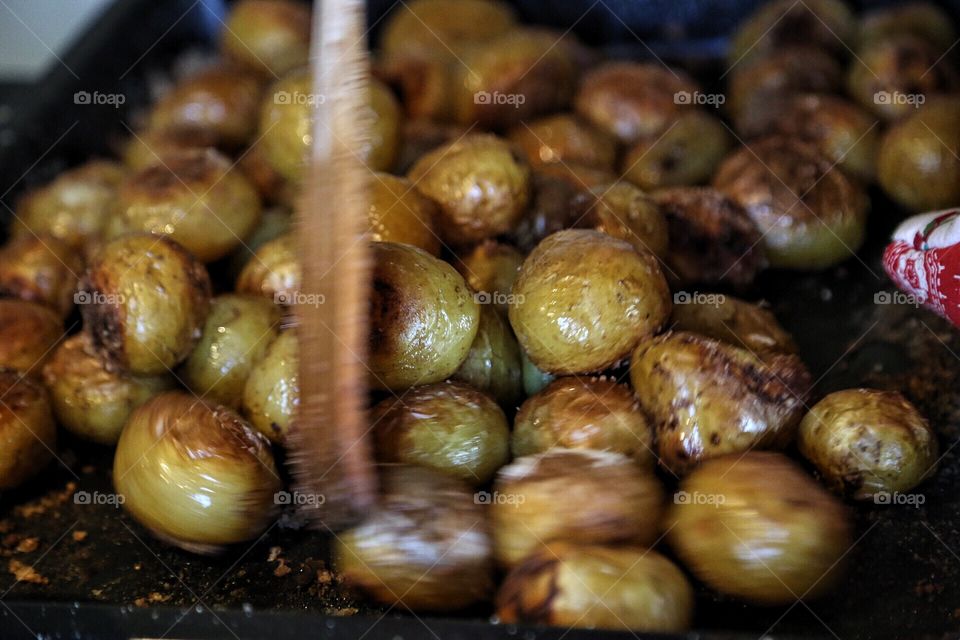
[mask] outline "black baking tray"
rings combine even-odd
[[[64,638],[111,637],[392,639],[401,638],[568,640],[657,636],[521,627],[490,623],[491,609],[479,607],[455,617],[427,617],[374,606],[344,588],[330,570],[329,538],[297,529],[293,518],[283,517],[253,544],[236,547],[217,559],[194,556],[155,541],[121,510],[107,504],[81,504],[76,495],[111,492],[111,451],[63,436],[58,452],[65,465],[55,465],[24,489],[0,495],[0,637]],[[909,305],[876,304],[877,293],[891,290],[879,262],[883,243],[903,213],[875,193],[869,240],[858,256],[823,274],[766,273],[750,297],[767,300],[783,324],[792,331],[816,379],[818,395],[854,385],[899,389],[918,405],[938,431],[944,455],[939,473],[919,489],[925,503],[916,507],[855,506],[858,543],[849,554],[847,575],[831,597],[776,609],[748,606],[698,590],[694,638],[939,638],[960,637],[960,398],[960,335],[941,319]],[[10,217],[21,192],[94,155],[106,155],[136,122],[137,108],[149,102],[151,86],[186,48],[212,48],[226,4],[212,0],[122,0],[109,9],[40,84],[0,94],[12,107],[12,116],[0,128],[0,211]],[[518,0],[523,17],[560,26],[573,24],[585,40],[621,54],[718,59],[725,31],[756,2],[541,2]],[[122,93],[127,101],[119,108],[75,104],[77,91]],[[36,570],[36,582],[15,582],[8,570],[14,560]],[[390,2],[373,2],[369,17],[374,38]]]

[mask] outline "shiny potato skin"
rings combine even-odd
[[[200,150],[216,146],[217,136],[213,129],[180,128],[173,129],[147,129],[132,134],[123,147],[121,154],[124,165],[131,171],[136,172],[157,164],[163,164],[168,156],[183,152]]]
[[[654,474],[638,467],[634,461],[624,455],[608,451],[557,448],[539,454],[518,458],[498,472],[491,494],[499,497],[488,507],[494,543],[494,557],[501,566],[510,568],[554,540],[585,544],[634,544],[648,546],[658,537],[664,499],[663,488]]]
[[[284,75],[265,92],[260,109],[259,128],[259,141],[266,162],[286,180],[296,185],[300,184],[304,173],[306,160],[313,136],[311,115],[313,92],[312,79],[307,68],[297,68]]]
[[[0,369],[10,369],[26,375],[39,375],[44,362],[51,356],[57,343],[64,337],[63,321],[59,315],[46,306],[37,303],[16,299],[0,299]]]
[[[940,54],[947,51],[957,39],[957,32],[951,18],[942,8],[930,2],[905,2],[869,11],[862,16],[859,28],[858,47],[864,50],[875,43],[903,35],[910,35],[926,41]]]
[[[236,281],[236,292],[241,293],[248,293],[262,296],[278,304],[289,306],[294,302],[296,293],[300,291],[301,271],[296,248],[296,240],[292,232],[286,232],[260,246],[242,269]]]
[[[299,405],[299,385],[298,356],[299,350],[296,334],[289,330],[283,332],[269,344],[263,356],[252,367],[248,375],[243,389],[241,411],[254,427],[275,443],[283,444],[289,431]]]
[[[652,426],[640,408],[629,387],[603,377],[584,378],[571,376],[554,379],[543,390],[527,399],[516,414],[511,440],[511,449],[514,456],[519,457],[541,453],[553,447],[612,451],[626,455],[645,468],[653,468],[655,460]]]
[[[13,297],[46,305],[65,318],[74,307],[74,295],[79,277],[83,270],[83,257],[78,251],[66,243],[53,236],[27,234],[12,239],[0,249],[0,296]]]
[[[853,46],[857,33],[856,19],[847,6],[840,0],[814,0],[797,4],[789,0],[778,0],[760,6],[737,30],[732,38],[728,59],[732,66],[744,60],[759,58],[788,46],[805,45],[837,55],[847,55],[847,49]]]
[[[452,245],[468,244],[508,232],[521,217],[530,199],[530,170],[505,141],[492,135],[484,134],[470,134],[426,154],[413,166],[408,177],[415,184],[418,191],[438,204],[439,210],[435,224],[445,242]]]
[[[695,333],[745,349],[761,357],[770,354],[797,354],[797,347],[792,337],[780,324],[772,312],[758,304],[753,304],[729,295],[715,295],[712,300],[703,301],[691,300],[681,304],[675,302],[671,319],[671,328],[680,331]]]
[[[370,354],[367,362],[371,372],[370,386],[380,389],[401,390],[412,386],[442,381],[454,373],[465,360],[479,328],[479,306],[463,278],[448,264],[413,246],[393,243],[372,243],[374,262],[373,288],[371,302]]]
[[[491,304],[481,305],[479,323],[477,335],[464,361],[453,375],[453,379],[465,382],[477,389],[493,396],[505,411],[512,412],[523,399],[522,365],[520,348],[506,318]]]
[[[624,180],[610,184],[598,186],[576,196],[571,203],[574,222],[573,226],[577,228],[591,228],[628,242],[639,252],[649,252],[659,257],[666,255],[668,244],[667,223],[655,201],[640,189]]]
[[[690,628],[693,611],[693,589],[680,569],[658,552],[636,547],[621,547],[555,542],[525,559],[508,573],[496,596],[497,616],[501,623],[549,625],[555,627],[680,633]]]
[[[867,389],[849,389],[832,393],[813,406],[801,422],[798,434],[798,446],[801,452],[817,469],[823,481],[834,490],[861,500],[871,498],[880,493],[908,492],[936,472],[939,450],[936,434],[916,408],[898,392]]]
[[[718,592],[763,605],[792,604],[799,598],[815,598],[828,591],[842,570],[841,559],[850,548],[852,527],[845,508],[796,465],[781,454],[769,452],[749,452],[742,456],[734,455],[709,461],[682,481],[679,493],[666,516],[667,540],[683,563],[699,579]]]
[[[519,251],[510,245],[489,240],[478,245],[470,252],[460,257],[455,266],[473,290],[479,294],[478,298],[486,304],[491,304],[499,311],[505,314],[509,307],[510,293],[519,273],[524,257]]]
[[[835,170],[832,163],[813,146],[802,141],[780,136],[770,136],[737,151],[724,160],[713,179],[713,186],[744,207],[764,236],[763,243],[770,265],[775,267],[814,270],[832,266],[853,255],[863,242],[869,200],[861,185]]]
[[[706,460],[727,454],[740,453],[753,449],[782,449],[792,442],[804,411],[811,378],[801,361],[794,355],[771,355],[761,359],[745,349],[692,333],[670,332],[641,343],[633,353],[630,368],[630,378],[636,397],[655,425],[660,463],[674,474],[683,475]]]
[[[377,79],[371,79],[368,85],[368,107],[372,115],[372,122],[367,133],[368,137],[360,147],[358,154],[372,171],[389,171],[393,169],[399,155],[401,142],[400,122],[402,115],[399,104],[389,88]]]
[[[227,157],[211,149],[186,151],[168,155],[162,164],[152,165],[132,175],[121,184],[117,193],[117,215],[121,218],[120,228],[125,231],[139,231],[168,235],[204,262],[211,262],[224,256],[241,244],[257,225],[261,214],[261,202],[258,193]]]
[[[749,286],[767,263],[761,243],[761,234],[744,208],[717,190],[709,187],[676,187],[656,191],[652,195],[666,221],[669,246],[665,259],[667,276],[682,285],[698,283],[709,284],[728,283],[738,288]]]
[[[601,371],[624,358],[640,339],[657,331],[667,321],[671,306],[668,287],[653,253],[639,253],[627,242],[597,231],[576,229],[558,232],[548,237],[526,258],[513,289],[514,301],[509,310],[509,319],[521,346],[537,367],[550,373],[569,374]]]
[[[369,238],[374,241],[403,243],[414,245],[435,256],[439,255],[441,246],[439,238],[433,228],[433,221],[437,213],[435,203],[419,193],[408,179],[377,171],[370,183],[370,203],[368,213],[370,229]]]
[[[421,467],[401,465],[383,467],[381,476],[382,496],[379,504],[365,521],[354,528],[338,534],[333,553],[335,567],[346,582],[362,589],[379,602],[399,605],[412,610],[453,611],[490,597],[493,587],[493,570],[489,530],[483,507],[476,501],[470,486],[455,478]]]
[[[0,369],[0,395],[4,399],[0,406],[0,490],[14,489],[43,469],[53,456],[56,445],[56,427],[46,391],[41,384],[12,370]]]
[[[513,28],[516,21],[513,9],[505,2],[477,0],[413,0],[390,14],[384,26],[380,44],[386,54],[410,52],[419,53],[449,53],[449,48],[479,43],[493,38]]]
[[[308,63],[309,56],[311,15],[308,4],[292,0],[240,0],[232,6],[222,33],[221,52],[231,61],[268,77],[276,77]]]
[[[269,300],[248,294],[223,294],[213,299],[199,341],[179,370],[180,380],[200,398],[236,409],[241,403],[245,385],[253,367],[264,355],[269,345],[280,332],[281,310]]]
[[[43,378],[57,422],[70,432],[84,439],[106,445],[115,445],[131,412],[159,392],[173,389],[176,385],[175,377],[166,373],[154,376],[135,376],[119,371],[110,371],[93,348],[88,333],[79,333],[62,342],[43,368]]]
[[[373,408],[371,415],[377,459],[381,462],[415,464],[452,476],[472,485],[485,485],[509,459],[509,432],[506,417],[491,397],[463,383],[449,381],[413,388],[400,399],[388,397]]]
[[[616,141],[612,136],[586,122],[573,113],[560,113],[517,125],[508,133],[508,139],[522,150],[529,164],[533,167],[543,164],[564,163],[580,164],[613,171],[617,152]]]
[[[94,347],[109,365],[138,375],[154,375],[166,373],[188,356],[199,339],[210,306],[211,286],[209,276],[203,265],[181,246],[166,236],[137,233],[122,236],[106,244],[88,266],[82,279],[78,293],[85,330],[90,333]]]

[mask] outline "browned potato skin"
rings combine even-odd
[[[527,558],[508,574],[497,595],[497,616],[502,624],[518,623],[582,628],[678,633],[690,628],[693,610],[693,590],[683,573],[671,562],[657,552],[637,547],[619,547],[555,542]]]
[[[435,203],[419,193],[411,182],[405,178],[393,176],[387,173],[377,172],[370,181],[370,203],[368,213],[371,240],[382,242],[394,242],[414,245],[435,256],[440,254],[440,240],[433,228],[433,219],[437,215]]]
[[[395,390],[442,381],[452,375],[464,361],[476,336],[479,325],[479,307],[465,281],[450,265],[413,246],[393,243],[372,243],[374,260],[373,291],[371,301],[370,355],[367,362],[371,372],[371,384],[374,388]]]
[[[661,482],[651,472],[640,469],[633,460],[619,453],[586,449],[551,449],[545,453],[519,458],[499,471],[493,487],[493,500],[489,510],[494,542],[494,557],[501,566],[512,567],[553,540],[587,544],[621,543],[651,545],[658,536],[664,498]]]
[[[614,182],[618,179],[618,175],[610,171],[580,164],[553,163],[549,165],[543,165],[536,170],[541,175],[556,178],[565,182],[571,187],[578,192]]]
[[[277,303],[287,306],[294,302],[296,294],[300,291],[301,271],[296,249],[296,240],[291,231],[265,243],[255,251],[253,256],[245,265],[237,278],[236,289],[237,293],[249,293],[265,297]]]
[[[222,34],[221,50],[228,59],[262,74],[274,78],[290,70],[307,64],[309,57],[311,15],[308,4],[292,0],[240,0],[232,7]]]
[[[833,489],[857,499],[869,499],[880,493],[907,492],[935,473],[939,456],[937,436],[919,412],[901,393],[868,389],[850,389],[832,393],[816,404],[802,420],[798,434],[798,445],[801,453],[815,465],[825,483]]]
[[[652,468],[655,463],[653,429],[628,387],[606,378],[561,377],[553,381],[540,392],[526,400],[515,417],[511,445],[513,455],[518,457],[541,453],[553,447],[612,451],[626,455],[645,468]]]
[[[66,316],[73,309],[75,293],[79,276],[83,270],[83,259],[79,252],[61,240],[49,235],[23,235],[8,242],[0,251],[0,296],[17,298],[47,305],[62,316]]]
[[[624,358],[643,337],[654,333],[667,321],[671,306],[667,284],[652,253],[639,253],[627,242],[597,231],[576,229],[557,232],[541,242],[527,258],[513,287],[514,301],[509,310],[509,319],[522,347],[536,366],[550,373],[569,374],[601,371]]]
[[[478,0],[413,0],[390,14],[384,26],[380,45],[386,54],[411,53],[449,53],[449,48],[479,43],[488,40],[513,28],[516,21],[513,9],[505,2]]]
[[[801,3],[790,0],[778,0],[760,6],[737,30],[732,39],[728,60],[733,67],[743,60],[761,58],[789,46],[802,44],[836,55],[847,55],[847,50],[855,45],[857,33],[856,18],[841,0],[811,0]]]
[[[749,452],[742,456],[728,456],[708,462],[681,482],[682,493],[677,496],[666,517],[667,536],[671,546],[686,566],[701,580],[718,592],[763,605],[792,604],[799,598],[812,599],[827,592],[841,572],[841,560],[851,545],[851,524],[845,508],[785,456],[769,452]]]
[[[454,379],[463,381],[482,391],[491,394],[505,411],[512,412],[523,399],[522,364],[520,348],[505,317],[491,304],[485,304],[481,306],[478,331],[465,360],[453,375]]]
[[[122,150],[122,158],[125,165],[131,170],[137,172],[154,165],[163,164],[168,156],[178,154],[184,151],[199,150],[215,146],[217,142],[216,133],[211,129],[178,128],[174,129],[148,129],[132,134]],[[253,153],[247,152],[244,159]],[[242,158],[239,166],[243,166]]]
[[[745,349],[691,333],[671,332],[641,343],[634,352],[630,367],[631,383],[642,407],[653,420],[656,431],[660,463],[676,475],[685,474],[704,461],[727,454],[744,452],[753,449],[782,449],[792,441],[805,408],[804,404],[811,382],[810,375],[797,356],[776,354],[762,360]]]
[[[379,602],[399,605],[414,610],[453,611],[489,597],[493,589],[493,566],[491,560],[491,544],[483,508],[475,499],[470,487],[461,481],[425,468],[402,465],[384,467],[381,477],[383,494],[378,508],[360,525],[338,535],[334,550],[335,566],[346,582],[361,588]]]
[[[509,140],[522,150],[531,166],[536,167],[543,164],[564,163],[578,164],[613,171],[617,152],[615,138],[594,127],[572,113],[561,113],[517,125],[508,134]]]
[[[0,397],[4,398],[0,406],[0,491],[15,488],[42,470],[52,457],[56,444],[56,427],[45,389],[36,381],[22,376],[13,370],[1,369],[0,374]]]
[[[679,331],[695,333],[745,349],[761,357],[771,354],[797,354],[797,348],[792,336],[780,325],[773,313],[758,304],[753,304],[728,295],[715,295],[714,300],[705,302],[689,301],[682,304],[675,301],[670,328]]]
[[[483,134],[470,134],[448,145],[443,146],[423,156],[414,166],[409,176],[419,192],[439,204],[439,214],[434,221],[446,243],[462,246],[508,232],[524,213],[530,197],[530,170],[505,141],[494,136]]]
[[[62,318],[48,307],[37,303],[14,299],[0,299],[0,368],[15,370],[27,375],[39,375],[43,364],[52,354],[56,345],[64,335]]]
[[[509,295],[516,280],[524,258],[522,254],[510,245],[488,240],[476,246],[472,251],[460,257],[455,266],[473,290],[487,296],[480,296],[505,315],[509,307]]]
[[[185,151],[167,156],[162,164],[150,166],[131,176],[120,185],[117,196],[118,215],[122,219],[121,228],[126,231],[142,231],[168,235],[204,262],[211,262],[224,256],[241,244],[257,225],[261,214],[261,202],[256,190],[225,156],[211,149]]]
[[[458,61],[449,51],[433,52],[405,50],[388,55],[383,56],[377,61],[374,73],[397,90],[406,116],[415,121],[433,121],[446,123],[453,119],[453,93],[450,88],[457,74]],[[414,154],[413,159],[419,157],[423,152]],[[401,128],[405,127],[407,123],[401,123]]]
[[[707,187],[677,187],[658,191],[652,194],[666,220],[670,245],[665,260],[668,266],[666,273],[682,285],[697,283],[711,284],[726,282],[738,288],[749,286],[766,266],[766,258],[760,245],[761,235],[744,208],[717,190]]]
[[[648,251],[661,258],[667,253],[668,241],[667,223],[656,202],[640,189],[625,181],[620,181],[610,184],[598,186],[576,196],[571,203],[575,228],[591,228],[628,242],[640,252]]]

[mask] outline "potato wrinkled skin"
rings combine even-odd
[[[0,368],[18,371],[25,375],[38,375],[44,363],[52,355],[55,346],[64,336],[62,319],[48,307],[37,303],[14,299],[0,299]]]
[[[529,164],[534,167],[544,164],[563,163],[580,164],[601,169],[613,170],[617,154],[616,141],[609,134],[594,127],[572,113],[561,113],[517,125],[508,134],[509,140],[524,152]]]
[[[668,286],[653,254],[639,253],[627,242],[594,230],[566,230],[551,235],[538,245],[525,260],[513,289],[514,300],[509,310],[509,319],[521,346],[536,366],[547,372],[561,374],[588,373],[601,371],[624,358],[643,337],[655,333],[669,318],[671,305]]]
[[[761,235],[744,208],[718,191],[708,187],[677,187],[656,191],[652,195],[667,223],[669,246],[665,259],[668,279],[675,279],[680,285],[728,283],[739,289],[751,285],[757,274],[766,267],[766,258],[760,245]]]
[[[808,0],[798,3],[791,0],[778,0],[760,6],[750,17],[741,24],[733,35],[728,58],[732,66],[742,61],[765,57],[783,48],[803,44],[828,53],[845,55],[855,41],[857,30],[856,18],[842,0]]]
[[[79,277],[83,270],[83,257],[76,249],[55,237],[43,234],[15,237],[0,249],[0,296],[17,298],[46,305],[64,317],[73,310],[75,293]]]
[[[243,389],[241,411],[250,423],[274,443],[283,444],[295,418],[299,400],[298,345],[296,335],[293,331],[285,331],[270,343],[263,357],[252,366]]]
[[[222,35],[221,50],[227,58],[238,64],[267,76],[275,77],[307,63],[309,59],[311,15],[308,5],[294,0],[241,0],[231,7]]]
[[[405,3],[402,9],[391,12],[384,26],[380,44],[386,54],[412,53],[449,53],[449,47],[474,44],[489,40],[513,28],[516,21],[513,9],[504,2],[480,0],[415,0]]]
[[[216,146],[217,138],[213,129],[180,128],[173,129],[148,129],[131,134],[124,146],[121,156],[126,167],[132,171],[137,172],[154,165],[163,164],[168,156],[177,155],[185,151],[196,151]],[[244,163],[241,159],[240,166]]]
[[[864,49],[879,41],[883,41],[902,35],[909,35],[923,40],[932,46],[939,55],[945,53],[957,39],[957,32],[949,15],[941,8],[930,2],[914,2],[910,1],[889,6],[867,12],[862,17],[859,30],[858,47]]]
[[[554,448],[540,454],[518,458],[497,473],[492,494],[498,497],[490,506],[490,519],[494,542],[494,557],[501,566],[512,567],[553,540],[589,544],[619,543],[649,545],[658,537],[664,498],[663,487],[654,474],[639,467],[628,456],[608,451]]]
[[[233,168],[230,159],[211,149],[178,152],[167,156],[162,164],[152,165],[132,175],[120,185],[117,195],[117,214],[121,219],[120,229],[124,231],[142,231],[170,236],[203,262],[211,262],[224,256],[242,243],[260,221],[261,203],[257,192],[241,173]]]
[[[505,411],[512,412],[523,399],[522,365],[519,345],[506,319],[490,304],[481,306],[479,323],[477,335],[463,363],[453,375],[453,379],[465,382],[477,389],[493,396]]]
[[[740,453],[753,449],[782,449],[792,442],[805,408],[804,404],[812,379],[798,356],[778,354],[771,355],[762,360],[745,349],[691,333],[671,332],[641,343],[634,352],[630,367],[630,377],[634,391],[642,407],[654,422],[660,463],[674,474],[685,474],[705,460],[732,453]]]
[[[279,333],[281,313],[279,308],[264,298],[247,294],[223,294],[213,299],[198,343],[179,370],[180,380],[199,397],[236,409],[241,403],[245,384],[253,367],[264,355],[269,345]]]
[[[661,258],[666,254],[668,245],[668,231],[666,221],[655,201],[640,189],[625,181],[595,187],[574,197],[571,203],[574,228],[591,228],[628,242],[640,252],[649,252]]]
[[[780,324],[772,312],[760,305],[750,303],[728,295],[717,295],[705,301],[692,300],[674,304],[670,327],[677,331],[696,333],[712,339],[719,340],[747,350],[762,358],[770,354],[797,354],[797,347],[792,337]]]
[[[401,390],[416,385],[440,382],[454,373],[465,360],[479,328],[479,306],[465,281],[450,265],[413,246],[393,243],[373,243],[374,269],[371,305],[370,351],[368,365],[371,371],[370,386],[379,389]]]
[[[844,175],[810,143],[780,136],[771,136],[733,153],[724,160],[713,179],[713,186],[743,207],[763,234],[763,244],[771,266],[794,269],[823,269],[849,258],[863,244],[869,200],[862,186]]]
[[[289,182],[299,186],[303,177],[308,150],[312,143],[312,125],[311,114],[313,107],[313,90],[312,79],[308,69],[298,68],[283,76],[265,92],[260,110],[259,129],[259,143],[267,163]]]
[[[86,333],[81,333],[64,340],[43,368],[43,377],[57,422],[70,432],[84,439],[106,445],[115,445],[131,412],[158,393],[172,389],[177,385],[172,375],[135,376],[119,371],[110,371],[95,352]]]
[[[842,570],[842,558],[850,548],[852,527],[844,507],[797,466],[781,454],[766,452],[751,452],[741,456],[729,456],[709,461],[683,481],[665,520],[669,544],[693,574],[716,591],[766,606],[793,604],[798,598],[811,599],[828,592]]]
[[[533,624],[569,628],[624,630],[647,632],[680,633],[690,628],[693,612],[693,589],[684,575],[673,563],[657,552],[641,548],[574,544],[556,542],[528,557],[508,573],[497,595],[497,618],[504,624]]]
[[[505,314],[509,307],[509,296],[523,261],[523,255],[510,245],[489,240],[480,244],[467,254],[460,257],[455,266],[470,286],[486,304],[491,304],[499,311]]]
[[[198,340],[210,306],[211,283],[205,267],[182,247],[167,237],[142,233],[125,235],[105,245],[88,267],[81,281],[78,297],[86,331],[90,333],[94,347],[111,367],[117,367],[135,374],[152,375],[166,373],[189,355]]]
[[[438,148],[420,158],[409,174],[418,191],[439,204],[439,214],[434,221],[446,243],[457,246],[477,242],[509,231],[522,215],[530,198],[530,171],[526,163],[519,159],[507,143],[492,135],[470,134],[452,143]]]
[[[435,256],[439,256],[441,245],[440,240],[433,228],[433,220],[437,214],[435,203],[420,194],[409,180],[378,171],[370,182],[370,201],[368,213],[368,220],[370,227],[369,238],[374,241],[383,242],[394,242],[414,245]]]
[[[511,440],[511,449],[514,456],[518,457],[541,453],[553,447],[612,451],[626,455],[645,468],[652,468],[655,463],[653,429],[628,387],[606,378],[562,377],[551,382],[541,391],[526,400],[516,415]]]
[[[485,485],[509,459],[509,431],[505,414],[489,396],[463,383],[448,381],[414,388],[399,400],[391,397],[380,402],[371,412],[371,424],[375,425],[374,437],[377,458],[380,462],[414,464],[456,477],[472,485]]]
[[[113,478],[115,491],[124,498],[123,507],[136,520],[163,541],[195,553],[214,554],[221,552],[225,546],[254,539],[264,531],[276,513],[275,495],[282,487],[268,441],[230,409],[202,401],[185,392],[171,391],[156,396],[133,411],[121,434],[114,457]]]
[[[9,369],[0,369],[0,397],[4,398],[0,406],[0,490],[14,489],[43,469],[52,458],[56,445],[56,426],[45,389],[38,382]]]
[[[383,495],[379,504],[365,521],[356,527],[340,533],[334,547],[334,564],[347,583],[360,587],[379,602],[400,605],[412,610],[453,611],[490,597],[493,587],[493,566],[491,560],[491,543],[483,507],[477,503],[470,487],[458,479],[421,467],[401,465],[385,467],[381,475]]]
[[[388,87],[378,80],[371,79],[368,86],[368,107],[372,116],[366,138],[358,150],[358,155],[372,171],[389,171],[393,169],[399,155],[401,140],[400,122],[402,115],[398,102]]]
[[[277,304],[288,306],[293,304],[296,294],[300,291],[301,277],[301,267],[297,256],[296,239],[292,232],[286,232],[260,246],[242,269],[237,279],[235,288],[238,293],[248,293],[265,297]]]
[[[798,446],[801,453],[816,466],[824,482],[834,490],[861,500],[871,498],[881,493],[907,492],[935,473],[939,456],[939,448],[936,435],[916,408],[901,393],[868,389],[850,389],[831,393],[813,406],[801,422],[798,434]]]

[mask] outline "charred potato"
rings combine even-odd
[[[508,4],[495,0],[414,0],[403,4],[400,9],[391,13],[384,26],[381,45],[385,53],[392,54],[409,52],[448,53],[450,47],[476,44],[493,38],[512,29],[516,21],[513,10]]]
[[[745,59],[759,58],[792,45],[806,45],[835,54],[846,54],[857,33],[857,23],[849,8],[840,0],[808,0],[798,3],[791,0],[776,0],[760,6],[737,30],[732,39],[728,58],[732,66]]]
[[[231,7],[222,35],[221,50],[227,58],[238,64],[268,76],[276,77],[290,70],[307,64],[309,58],[311,17],[309,7],[305,3],[293,0],[240,0]]]
[[[295,417],[299,401],[298,342],[294,331],[285,331],[270,343],[263,357],[251,367],[243,389],[241,411],[250,423],[275,443],[283,444]]]
[[[509,306],[510,293],[523,261],[523,255],[512,246],[488,240],[478,245],[470,252],[459,259],[456,266],[472,289],[478,293],[478,299],[487,304],[493,304],[495,308],[505,314]]]
[[[679,294],[675,298],[671,322],[674,330],[695,333],[745,349],[761,357],[767,354],[796,354],[797,348],[792,337],[779,323],[773,313],[761,306],[726,295],[707,295],[705,299],[688,299],[678,300]]]
[[[593,188],[576,196],[571,204],[575,228],[591,228],[628,242],[640,252],[649,252],[659,257],[666,254],[668,243],[667,224],[655,201],[642,191],[628,182],[619,181],[614,183]]]
[[[237,279],[236,288],[237,293],[248,293],[265,297],[278,304],[289,306],[293,304],[300,289],[301,271],[296,249],[296,240],[292,232],[287,232],[261,245],[242,269]]]
[[[368,214],[371,240],[383,242],[394,242],[414,245],[433,255],[440,255],[440,241],[433,228],[433,221],[436,215],[436,205],[418,192],[410,181],[404,178],[377,172],[371,181],[370,202]]]
[[[514,410],[524,396],[522,378],[521,352],[517,342],[507,321],[491,304],[481,306],[477,335],[464,361],[454,374],[453,378],[467,383],[479,390],[491,394],[507,412]]]
[[[616,142],[610,135],[594,127],[573,114],[563,113],[527,122],[523,122],[512,129],[508,136],[510,141],[522,150],[529,164],[534,167],[544,164],[563,163],[577,164],[609,170],[614,168],[617,153]]]
[[[0,249],[0,296],[13,297],[46,305],[62,316],[67,316],[73,308],[78,279],[83,270],[83,259],[77,250],[53,236],[28,234],[12,240]]]
[[[57,343],[64,337],[63,322],[59,316],[49,308],[37,303],[13,299],[0,299],[0,369],[11,369],[26,375],[39,374],[44,363],[52,354]]]
[[[42,470],[53,457],[56,444],[56,427],[46,391],[39,382],[25,377],[12,370],[0,369],[0,423],[0,490],[14,489]]]

